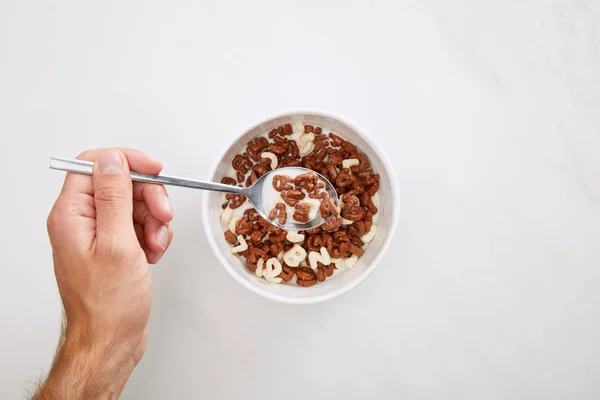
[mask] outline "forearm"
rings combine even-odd
[[[77,399],[114,399],[118,398],[135,365],[135,361],[124,352],[109,345],[103,345],[77,335],[67,335],[58,351],[49,374],[38,393],[34,396],[34,400]]]

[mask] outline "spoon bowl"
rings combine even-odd
[[[276,220],[269,220],[268,216],[271,210],[267,210],[267,200],[264,195],[267,184],[272,186],[273,175],[285,175],[294,176],[308,172],[315,173],[325,185],[325,189],[337,204],[338,196],[334,187],[325,177],[310,169],[299,167],[285,167],[270,171],[263,175],[251,187],[241,187],[212,182],[208,182],[164,175],[145,175],[131,171],[131,179],[134,181],[167,185],[222,192],[243,195],[251,202],[258,213],[271,224],[287,230],[305,230],[317,227],[327,221],[318,213],[316,218],[305,223],[300,223],[288,218],[285,224],[281,224]],[[93,162],[75,159],[70,159],[51,157],[49,167],[52,169],[89,175],[93,174]]]
[[[251,186],[247,188],[240,188],[246,191],[241,193],[245,195],[249,201],[253,204],[257,212],[270,223],[284,229],[296,231],[305,230],[318,227],[327,221],[317,212],[317,217],[305,223],[299,223],[290,218],[287,219],[285,224],[281,224],[276,220],[269,220],[268,216],[271,210],[267,209],[270,199],[265,197],[266,188],[272,187],[272,180],[275,175],[287,175],[293,177],[308,172],[316,174],[320,180],[325,184],[325,189],[330,197],[337,203],[338,197],[336,190],[330,182],[322,175],[312,170],[301,167],[286,167],[273,170],[268,172],[262,176]]]

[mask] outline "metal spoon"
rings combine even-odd
[[[207,182],[177,177],[162,175],[147,175],[131,172],[131,179],[134,181],[169,185],[244,195],[249,200],[260,215],[272,224],[288,230],[305,230],[317,227],[325,222],[318,212],[316,218],[306,223],[298,223],[289,217],[283,226],[276,220],[269,220],[268,215],[271,210],[267,210],[267,199],[263,199],[263,186],[272,184],[272,176],[279,174],[294,176],[299,173],[310,172],[316,173],[325,184],[325,189],[336,203],[338,199],[337,192],[331,183],[323,176],[309,169],[298,167],[285,167],[267,172],[250,187],[240,187],[213,182]],[[92,175],[93,162],[74,159],[51,157],[49,167],[53,169],[82,174]]]

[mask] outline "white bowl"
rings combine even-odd
[[[381,175],[379,193],[380,203],[377,223],[377,232],[373,241],[367,245],[365,252],[353,269],[338,272],[326,280],[308,288],[290,284],[271,284],[257,277],[245,267],[243,260],[231,253],[229,244],[224,240],[223,231],[219,220],[223,199],[222,194],[208,191],[204,193],[202,208],[204,228],[209,242],[219,261],[232,276],[246,288],[269,299],[281,302],[295,304],[317,303],[340,295],[355,287],[361,282],[375,269],[390,245],[398,223],[399,211],[398,185],[396,176],[392,166],[382,150],[365,131],[350,121],[327,112],[303,109],[279,113],[252,127],[239,136],[218,158],[209,179],[217,182],[229,171],[233,156],[242,152],[248,141],[280,125],[297,121],[331,130],[353,143],[368,157],[375,172]]]

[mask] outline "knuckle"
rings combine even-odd
[[[47,218],[46,223],[47,230],[50,235],[52,235],[56,229],[61,225],[62,216],[66,213],[64,211],[65,207],[63,198],[60,196],[55,203],[50,212]]]
[[[102,186],[95,189],[95,196],[94,194],[95,199],[101,201],[101,202],[116,203],[120,202],[124,200],[126,196],[126,192],[124,188],[117,186]]]

